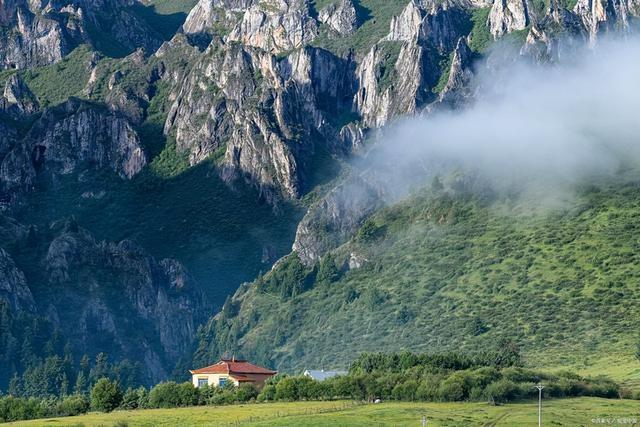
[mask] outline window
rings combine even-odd
[[[198,381],[198,388],[205,387],[209,386],[208,385],[208,379],[206,378],[199,378]]]
[[[225,386],[225,385],[227,382],[227,378],[225,378],[221,377],[220,379],[219,377],[219,383],[217,384],[221,387]]]

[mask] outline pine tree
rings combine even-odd
[[[16,396],[21,396],[23,392],[21,383],[20,379],[17,374],[18,373],[14,373],[14,374],[10,381],[8,391],[9,395]]]

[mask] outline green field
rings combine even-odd
[[[537,425],[537,406],[535,402],[493,406],[482,403],[402,403],[360,404],[349,402],[298,402],[291,403],[251,404],[241,405],[131,411],[118,411],[110,414],[94,413],[83,416],[12,423],[7,426],[125,426],[173,426],[206,425],[213,426],[232,425],[267,426],[420,426],[423,415],[427,417],[428,426],[531,426]],[[544,402],[543,425],[566,426],[573,427],[595,425],[596,419],[615,424],[624,425],[623,421],[640,417],[640,402],[628,400],[611,400],[592,398],[553,400]]]

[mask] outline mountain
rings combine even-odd
[[[3,389],[12,377],[66,347],[75,361],[107,352],[114,363],[131,359],[142,364],[142,382],[157,382],[191,361],[206,363],[224,353],[234,351],[289,370],[307,364],[353,359],[345,353],[392,346],[401,325],[406,332],[398,342],[411,350],[462,346],[471,350],[506,334],[528,348],[563,339],[557,329],[542,339],[536,332],[548,324],[563,325],[569,312],[595,340],[607,333],[626,343],[630,336],[616,333],[634,323],[601,324],[576,314],[604,284],[596,280],[592,290],[559,290],[557,300],[534,292],[523,260],[514,261],[523,290],[512,297],[504,293],[509,281],[498,272],[508,250],[527,253],[539,244],[578,257],[559,242],[545,242],[543,224],[553,223],[559,233],[581,227],[582,216],[571,209],[559,223],[551,214],[503,222],[491,209],[504,201],[469,194],[455,186],[405,200],[384,193],[370,176],[353,173],[351,162],[365,154],[378,130],[402,117],[465,107],[475,97],[471,85],[478,60],[491,62],[493,42],[511,46],[514,55],[551,63],[615,30],[630,33],[636,27],[640,6],[635,0],[576,2],[390,0],[210,0],[190,1],[85,0],[9,1],[0,3],[0,87],[0,247],[2,318],[0,357],[11,369],[0,380]],[[634,209],[620,195],[634,192],[632,182],[600,193],[584,192],[584,199],[596,198],[601,205],[584,207],[594,215],[614,208],[626,215]],[[512,303],[537,301],[544,311],[536,319],[513,312]],[[634,301],[624,288],[610,295],[621,309]],[[503,249],[494,235],[512,232],[516,246]],[[479,285],[475,272],[500,279],[489,290]],[[570,279],[585,273],[563,265],[555,267]],[[416,221],[425,223],[409,240],[403,229]],[[506,300],[508,309],[496,313],[482,307]],[[420,238],[442,256],[426,256]],[[551,262],[536,251],[527,262]],[[569,305],[556,315],[553,310],[563,297]],[[608,245],[607,235],[594,231],[597,242]],[[566,349],[587,352],[570,339]],[[336,358],[321,360],[329,347]],[[365,285],[375,276],[380,278],[375,287]],[[518,323],[511,334],[503,324]],[[524,235],[534,235],[532,244],[525,244]]]

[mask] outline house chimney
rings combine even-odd
[[[232,362],[235,362],[235,355],[233,355],[232,358]]]

